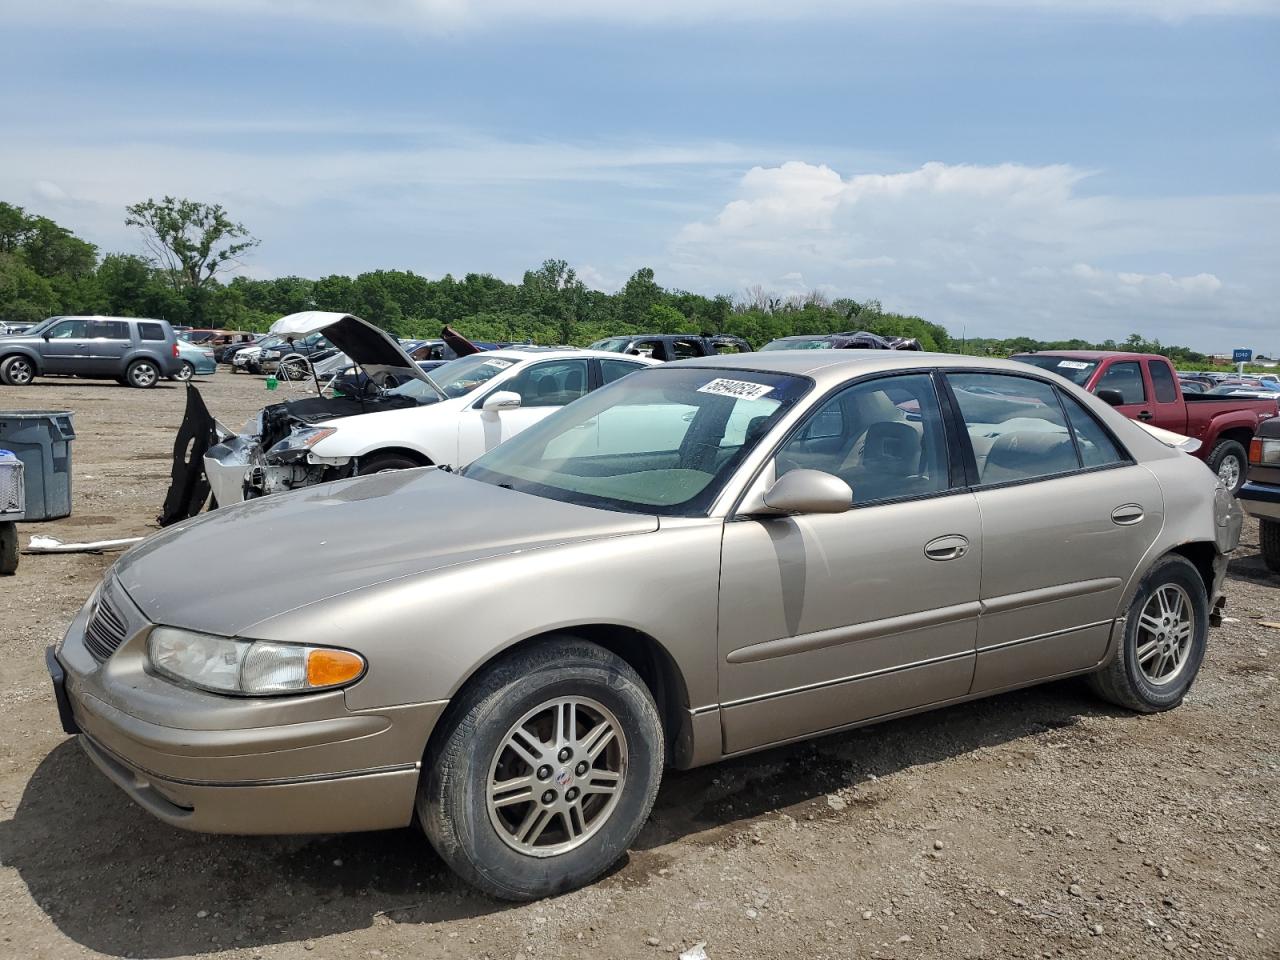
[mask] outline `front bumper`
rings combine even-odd
[[[118,587],[112,586],[112,606],[128,624],[128,636],[114,654],[99,664],[83,642],[90,603],[74,620],[62,644],[46,656],[65,730],[78,734],[81,746],[101,771],[144,809],[173,826],[210,833],[271,834],[346,832],[402,827],[411,824],[421,761],[428,737],[447,703],[439,701],[360,711],[348,710],[343,691],[274,698],[235,698],[184,688],[149,673],[144,647],[150,626]]]
[[[1237,494],[1237,499],[1250,515],[1259,519],[1280,520],[1280,486],[1252,481],[1247,481]]]

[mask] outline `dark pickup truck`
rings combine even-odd
[[[1259,521],[1261,553],[1266,567],[1276,573],[1280,573],[1280,417],[1262,424],[1250,447],[1249,479],[1238,493],[1238,498],[1248,513]]]
[[[1160,355],[1094,351],[1057,351],[1016,355],[1011,358],[1052,371],[1096,394],[1127,416],[1201,441],[1197,453],[1233,493],[1238,492],[1246,480],[1248,449],[1261,424],[1280,413],[1276,399],[1228,397],[1183,392],[1171,361]]]
[[[667,361],[718,354],[751,352],[751,346],[742,338],[725,334],[710,335],[674,334],[646,334],[604,338],[591,344],[589,349],[634,355],[648,356],[661,361]]]

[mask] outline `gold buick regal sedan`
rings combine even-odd
[[[235,833],[333,832],[405,827],[416,819],[442,857],[469,882],[498,898],[535,899],[593,881],[623,855],[648,816],[665,767],[682,768],[1065,676],[1086,674],[1101,697],[1140,712],[1176,707],[1198,673],[1243,515],[1214,475],[1170,436],[1134,423],[1053,373],[1013,362],[893,351],[804,351],[708,357],[639,370],[567,406],[455,473],[429,467],[329,483],[218,510],[155,535],[120,558],[48,657],[64,724],[105,774],[155,817],[188,830]],[[190,592],[192,569],[219,589]]]

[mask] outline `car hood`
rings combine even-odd
[[[223,635],[251,635],[253,625],[299,607],[351,591],[452,566],[575,541],[653,532],[658,529],[657,517],[600,510],[531,496],[428,467],[336,482],[227,507],[174,526],[146,540],[121,557],[114,570],[120,584],[150,621]]]
[[[380,379],[383,373],[393,372],[403,381],[410,378],[426,381],[426,376],[392,336],[385,331],[353,315],[333,312],[308,311],[285,316],[276,321],[270,329],[270,333],[299,339],[318,332],[371,376]]]

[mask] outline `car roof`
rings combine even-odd
[[[1150,358],[1158,355],[1124,351],[1074,350],[1049,350],[1026,351],[1017,356],[1036,355],[1042,355],[1054,357],[1064,357],[1083,360],[1098,361],[1109,358],[1138,359]]]
[[[622,360],[641,363],[643,365],[657,365],[661,362],[646,357],[620,354],[614,352],[585,349],[561,349],[533,346],[523,347],[515,346],[499,349],[482,351],[474,356],[492,357],[522,361],[527,360],[544,360],[549,359],[595,357],[603,359]]]
[[[811,350],[807,351],[775,351],[717,355],[679,360],[662,365],[666,367],[704,367],[716,369],[773,372],[810,377],[823,386],[842,382],[852,377],[868,373],[921,370],[940,367],[1029,374],[1046,372],[1017,361],[952,354],[889,350]]]

